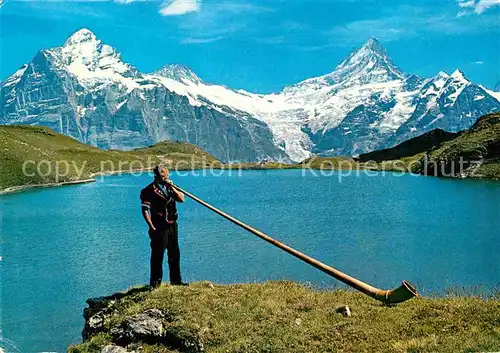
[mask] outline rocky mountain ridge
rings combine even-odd
[[[380,42],[372,37],[359,49],[354,51],[330,73],[286,87],[280,92],[264,95],[207,83],[184,65],[167,65],[152,73],[142,73],[136,68],[122,61],[118,52],[112,47],[103,43],[89,30],[83,29],[70,36],[63,46],[39,51],[30,63],[22,67],[1,84],[0,124],[36,124],[48,126],[59,132],[100,148],[127,149],[150,145],[162,140],[178,140],[196,144],[223,161],[253,161],[267,159],[286,161],[300,161],[313,155],[354,155],[395,145],[405,140],[436,128],[454,132],[468,128],[482,115],[500,110],[500,94],[472,83],[458,69],[450,75],[442,72],[431,78],[408,75],[395,65]]]

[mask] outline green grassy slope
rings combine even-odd
[[[313,157],[299,164],[286,164],[273,162],[264,164],[254,163],[223,165],[213,157],[196,146],[186,143],[166,141],[150,147],[127,151],[106,151],[83,144],[69,137],[59,134],[48,128],[35,126],[0,126],[0,190],[13,186],[30,185],[71,181],[89,178],[93,173],[144,168],[150,168],[160,162],[181,169],[191,169],[204,167],[210,165],[215,167],[249,169],[278,169],[301,168],[324,169],[367,169],[395,171],[410,171],[429,175],[463,177],[500,178],[500,113],[494,113],[480,118],[470,130],[462,132],[449,141],[451,135],[444,133],[432,134],[415,138],[388,150],[371,152],[364,157],[377,157],[380,161],[370,163],[345,157]],[[466,161],[464,173],[457,169],[461,158]],[[424,146],[433,146],[430,150],[423,152],[419,142],[423,139]],[[391,160],[386,159],[396,155],[402,158]],[[56,174],[57,162],[62,173]],[[24,161],[34,161],[26,165],[23,172]],[[428,161],[428,166],[424,167],[424,161]],[[41,160],[49,163],[38,164]],[[69,164],[61,163],[66,160]]]
[[[395,160],[410,157],[432,149],[435,147],[440,145],[445,142],[457,137],[458,133],[451,133],[440,129],[436,129],[403,142],[394,147],[375,151],[360,155],[358,160],[362,162],[373,161],[380,162],[390,160]]]
[[[371,169],[391,171],[405,171],[424,174],[433,176],[479,178],[500,179],[500,113],[492,113],[478,119],[474,125],[469,129],[456,134],[452,134],[436,130],[404,142],[390,149],[376,151],[362,155],[356,161],[359,169]]]
[[[327,157],[315,156],[301,162],[300,166],[305,168],[320,169],[333,169],[337,170],[344,169],[356,169],[357,165],[353,158],[347,157],[341,157],[337,156]]]
[[[203,343],[206,352],[369,352],[472,352],[500,350],[500,298],[483,299],[472,297],[432,298],[416,298],[393,307],[388,307],[362,294],[348,290],[317,291],[295,283],[281,281],[258,284],[214,285],[207,282],[196,283],[186,287],[163,286],[153,291],[131,294],[117,301],[111,301],[103,313],[104,325],[103,331],[97,332],[84,343],[70,348],[69,353],[100,352],[101,348],[117,340],[111,333],[114,327],[122,327],[127,318],[142,313],[148,309],[160,309],[166,318],[164,334],[174,337],[195,337]],[[178,352],[168,347],[169,343],[156,344],[137,341],[128,344],[129,351],[142,347],[141,352]],[[352,316],[348,317],[336,312],[337,307],[348,305],[352,311]]]
[[[218,163],[216,159],[196,146],[187,143],[173,142],[163,142],[147,148],[143,148],[131,151],[106,151],[79,142],[69,137],[59,134],[48,128],[36,126],[0,126],[0,190],[11,186],[28,185],[35,185],[47,183],[62,182],[88,178],[95,172],[108,172],[120,170],[125,171],[142,167],[149,168],[160,162],[167,164],[174,164],[180,161],[186,161],[179,166],[200,167],[208,163]],[[22,168],[25,161],[35,161],[26,165],[25,173]],[[57,176],[56,167],[58,163],[61,176]],[[41,160],[48,162],[38,164]],[[67,165],[62,161],[68,161]]]
[[[468,130],[462,133],[454,139],[444,143],[439,147],[428,152],[427,158],[428,168],[421,167],[420,172],[439,176],[444,173],[460,176],[469,177],[500,178],[500,113],[493,113],[482,117]],[[466,170],[460,175],[459,164],[461,159],[463,159]]]

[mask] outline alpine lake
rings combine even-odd
[[[323,173],[301,170],[250,170],[239,172],[234,170],[214,173],[170,172],[174,182],[208,202],[284,243],[348,274],[382,289],[395,288],[405,279],[416,286],[420,294],[442,296],[452,291],[470,294],[486,294],[497,289],[500,282],[500,182],[483,180],[457,180],[393,173],[365,174],[345,176],[338,172]],[[0,196],[1,214],[1,282],[2,293],[0,345],[7,352],[64,352],[70,344],[80,342],[83,325],[82,313],[87,298],[105,295],[147,283],[149,279],[149,241],[146,225],[141,216],[139,193],[152,179],[151,174],[119,175],[101,177],[94,183],[46,189],[34,189],[19,193]],[[185,281],[211,281],[215,283],[257,282],[282,279],[291,280],[322,288],[345,288],[341,283],[238,227],[186,197],[186,203],[178,205],[182,273]]]

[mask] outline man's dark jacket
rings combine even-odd
[[[155,181],[144,188],[141,192],[140,197],[142,206],[149,208],[153,225],[157,229],[165,228],[169,224],[174,223],[178,217],[176,206],[176,197],[171,187],[161,188]]]

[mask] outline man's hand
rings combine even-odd
[[[169,192],[174,192],[175,194],[175,190],[173,186],[174,184],[172,180],[169,179],[165,181],[165,186]]]
[[[147,224],[149,229],[148,230],[149,234],[157,230],[156,229],[153,225],[150,214],[148,206],[142,206],[142,213],[143,217]]]
[[[169,179],[169,180],[166,181],[167,186],[168,186],[175,196],[176,201],[180,202],[184,202],[184,195],[179,191],[173,187],[174,185],[173,181]]]

